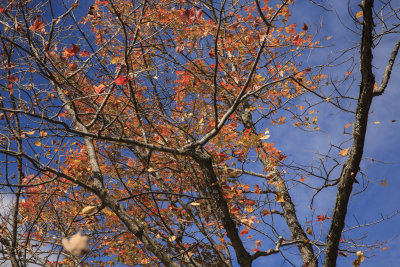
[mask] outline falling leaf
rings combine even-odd
[[[38,32],[44,31],[44,22],[39,20],[39,19],[36,18],[33,24],[29,29],[33,31]]]
[[[390,122],[396,122],[398,120],[393,120]]]
[[[129,79],[128,77],[124,77],[121,75],[116,79],[113,81],[118,85],[125,85],[127,84]]]
[[[338,155],[345,156],[348,154],[349,150],[349,148],[347,148],[342,150],[338,153],[340,154]]]
[[[391,247],[385,247],[381,248],[381,252],[382,251],[389,249]]]
[[[276,198],[277,202],[284,202],[284,199],[282,194],[278,192],[276,194]]]
[[[62,244],[65,250],[76,256],[79,256],[88,251],[88,247],[87,245],[88,241],[88,237],[84,236],[79,233],[73,235],[69,240],[65,238],[62,239]]]
[[[346,129],[350,127],[351,125],[351,123],[349,123],[345,125],[345,127]]]
[[[82,214],[90,214],[92,213],[97,209],[96,206],[88,206],[84,207],[81,211]]]
[[[326,40],[330,40],[332,37],[332,36],[330,36],[326,38],[328,39]]]
[[[356,13],[356,17],[357,19],[363,16],[363,11],[360,11]]]
[[[310,227],[308,227],[307,226],[306,231],[309,235],[313,235],[313,233]]]
[[[384,182],[380,182],[380,185],[384,186],[388,186],[388,184],[386,180],[382,181]]]
[[[378,121],[375,121],[374,124],[380,124],[382,122]]]

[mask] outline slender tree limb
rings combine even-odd
[[[374,91],[374,96],[379,96],[383,94],[385,90],[390,79],[391,74],[394,63],[397,55],[400,48],[400,39],[399,39],[396,44],[391,54],[391,56],[388,63],[386,67],[383,75],[382,82],[378,90]]]

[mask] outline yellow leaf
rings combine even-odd
[[[191,203],[190,204],[190,205],[194,206],[198,206],[201,204],[197,202],[193,202]]]
[[[363,11],[360,11],[356,13],[356,17],[357,19],[363,16]]]
[[[328,102],[330,101],[330,98],[325,98],[325,101]]]
[[[284,202],[284,199],[282,194],[278,192],[277,194],[276,192],[276,198],[277,202]]]
[[[379,184],[383,186],[388,186],[388,184],[386,180],[384,180],[384,181]]]
[[[349,123],[345,125],[345,127],[346,129],[350,127],[351,125],[351,123]]]
[[[151,167],[146,171],[151,172],[155,172],[155,169]]]
[[[340,154],[338,155],[345,156],[348,154],[349,150],[349,148],[345,148],[347,149],[344,149],[338,153]]]
[[[169,237],[169,241],[172,242],[176,239],[176,236],[172,235],[174,236]]]
[[[36,132],[34,131],[29,131],[31,132],[28,132],[25,134],[32,135]]]
[[[307,227],[306,230],[306,232],[310,235],[314,234],[313,233],[310,227]]]
[[[84,207],[81,211],[82,214],[88,214],[92,213],[97,209],[96,206],[88,206]]]
[[[43,145],[42,144],[40,141],[37,141],[33,143],[35,144],[35,145],[39,147]]]
[[[116,64],[120,62],[120,58],[119,57],[115,57],[111,59],[110,64]]]

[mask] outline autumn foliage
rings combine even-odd
[[[2,172],[8,183],[20,185],[15,192],[18,203],[18,231],[8,236],[2,231],[3,239],[11,238],[15,250],[25,250],[30,261],[47,266],[71,266],[82,260],[86,266],[107,266],[111,264],[185,266],[232,266],[236,261],[242,266],[248,266],[259,257],[278,253],[281,246],[300,254],[305,266],[313,266],[312,231],[288,225],[298,217],[288,214],[290,200],[282,166],[286,157],[278,145],[269,141],[271,134],[266,127],[275,127],[287,123],[310,130],[318,130],[317,117],[313,112],[305,113],[296,100],[304,94],[315,91],[325,76],[302,62],[304,52],[318,45],[309,31],[310,25],[291,22],[291,1],[233,2],[210,3],[168,0],[146,1],[97,1],[66,2],[63,8],[31,1],[25,6],[14,0],[3,6],[0,15],[9,28],[1,33],[3,89],[0,108],[2,129],[1,152],[16,161],[3,163],[19,171],[15,176]],[[321,223],[332,218],[323,214],[314,217],[312,223]],[[273,224],[275,216],[288,227],[277,227]],[[12,224],[11,219],[3,218],[4,223]],[[339,153],[345,157],[348,149]]]

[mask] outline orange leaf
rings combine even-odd
[[[124,77],[121,75],[116,79],[113,81],[118,85],[125,85],[127,84],[129,79],[128,77]]]
[[[73,62],[75,63],[70,63],[69,66],[68,65],[70,71],[75,71],[76,70],[78,65],[76,64],[78,63]]]
[[[338,153],[340,154],[338,155],[345,156],[348,154],[349,150],[349,148],[345,148],[347,149],[344,149]]]
[[[306,180],[306,178],[305,177],[301,177],[300,180],[302,182]]]
[[[248,230],[250,229],[246,228],[244,229],[240,232],[241,237],[242,235],[242,238],[244,234],[248,234]]]
[[[85,50],[83,51],[79,54],[81,57],[86,57],[90,55],[90,54],[87,50]]]
[[[389,249],[391,247],[384,247],[380,249],[383,251]]]
[[[388,186],[388,184],[386,180],[382,181],[384,182],[380,182],[380,185],[384,186]]]
[[[307,227],[306,230],[306,232],[310,235],[314,234],[313,233],[310,227]]]
[[[282,194],[278,192],[276,194],[276,198],[277,202],[284,202],[284,199]]]
[[[78,46],[74,44],[72,44],[70,49],[65,49],[63,52],[63,56],[64,56],[68,58],[72,56],[74,56],[78,53],[80,52],[80,46]]]
[[[44,22],[39,20],[36,18],[33,24],[29,29],[36,32],[40,32],[44,30]]]
[[[330,40],[332,37],[332,36],[330,36],[326,38],[328,39],[326,40]]]
[[[351,74],[351,71],[349,71],[344,74],[347,76]]]
[[[261,211],[262,215],[262,216],[266,216],[272,213],[268,211],[269,210],[264,209]]]
[[[382,122],[378,121],[375,121],[374,124],[380,124]]]
[[[349,123],[345,125],[345,127],[346,129],[350,127],[351,125],[351,123]]]
[[[363,11],[360,11],[356,13],[356,17],[357,19],[363,16]]]

